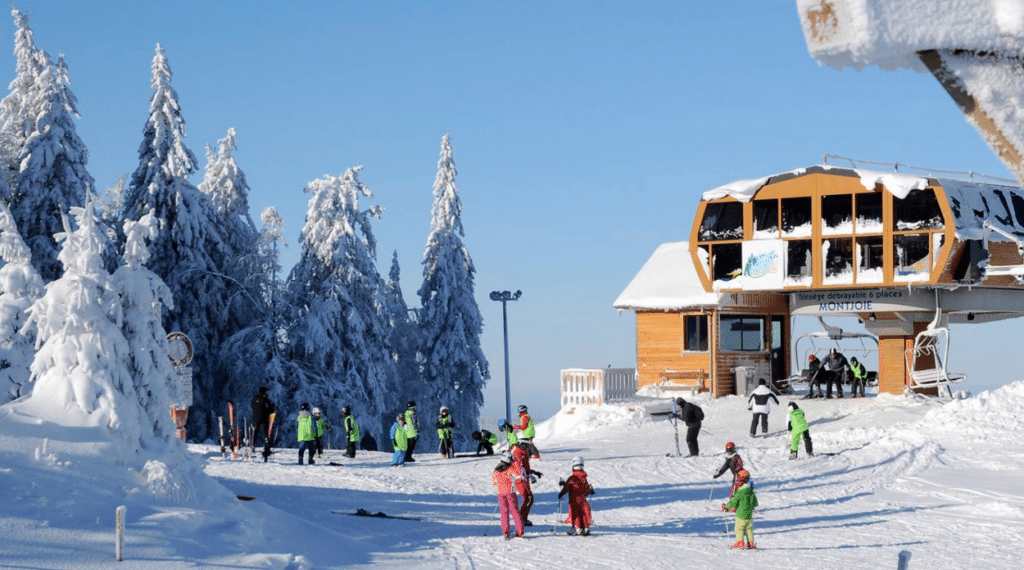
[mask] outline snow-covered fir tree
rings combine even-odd
[[[196,188],[188,179],[196,171],[196,159],[185,143],[184,122],[175,90],[171,86],[172,73],[162,47],[158,43],[152,65],[152,100],[139,151],[139,166],[132,175],[122,206],[125,219],[138,221],[151,214],[158,222],[157,233],[151,241],[149,267],[171,290],[174,308],[167,311],[164,322],[165,330],[184,332],[192,340],[195,352],[193,405],[187,429],[192,437],[201,440],[212,434],[211,412],[215,410],[221,413],[223,378],[217,365],[220,346],[227,335],[224,331],[228,298],[237,290],[224,273],[225,246],[219,233],[219,216],[208,196]]]
[[[292,312],[280,277],[280,246],[286,245],[283,221],[275,207],[267,207],[261,215],[262,229],[259,233],[249,281],[255,291],[252,301],[256,308],[256,316],[249,325],[232,335],[224,345],[221,359],[232,381],[230,397],[237,402],[247,402],[260,386],[266,386],[271,399],[276,404],[291,403],[292,396],[305,381],[305,372],[298,361],[292,359],[288,351],[286,334]],[[290,407],[284,406],[283,412],[289,411]]]
[[[65,231],[56,235],[61,247],[59,258],[64,267],[62,277],[46,285],[46,293],[29,308],[30,320],[37,328],[37,352],[31,367],[34,385],[30,400],[33,405],[61,411],[66,414],[84,414],[90,418],[89,424],[107,426],[128,449],[140,447],[150,428],[142,419],[142,413],[132,376],[127,364],[130,358],[130,346],[121,331],[122,310],[118,296],[110,286],[111,277],[104,267],[102,255],[106,247],[107,235],[91,206],[71,209],[78,227],[72,232],[70,222],[65,224]]]
[[[146,424],[142,433],[167,441],[174,437],[175,427],[168,413],[171,404],[180,404],[183,396],[178,375],[170,361],[168,351],[167,334],[162,324],[163,308],[173,306],[170,290],[157,275],[145,267],[150,255],[146,242],[157,235],[157,222],[150,213],[139,221],[125,220],[124,225],[124,264],[113,273],[110,287],[120,298],[122,310],[121,330],[130,347],[126,364],[133,381],[133,391],[137,397],[142,419]]]
[[[91,192],[94,181],[87,169],[88,151],[76,131],[74,117],[78,116],[75,96],[70,90],[63,54],[54,65],[45,51],[37,50],[36,55],[39,61],[40,74],[36,80],[36,88],[28,98],[25,111],[28,115],[25,121],[28,133],[20,157],[20,171],[15,175],[11,190],[10,205],[17,224],[32,252],[34,263],[44,280],[49,281],[60,276],[61,266],[57,259],[57,246],[53,235],[61,231],[62,213],[84,204],[86,193]]]
[[[328,175],[309,183],[304,190],[312,194],[301,234],[302,253],[289,278],[288,287],[297,315],[296,326],[288,333],[295,357],[301,359],[311,381],[296,393],[292,411],[303,401],[326,408],[327,413],[337,417],[343,405],[351,405],[363,431],[382,441],[386,423],[384,416],[394,414],[396,410],[388,409],[395,375],[388,338],[390,334],[382,296],[383,286],[375,265],[376,243],[370,221],[379,219],[382,209],[379,205],[360,210],[360,197],[373,198],[373,193],[358,178],[361,167],[349,168],[341,177]]]
[[[0,272],[0,404],[28,394],[30,390],[30,367],[35,354],[34,340],[35,336],[33,328],[26,325],[28,316],[26,311],[30,305],[44,294],[44,283],[31,262],[31,253],[18,232],[13,217],[5,204],[0,200],[0,258],[3,262]]]
[[[0,102],[0,162],[2,166],[4,183],[2,198],[7,199],[9,188],[13,185],[15,176],[20,170],[20,161],[25,143],[33,129],[30,109],[30,101],[34,100],[39,76],[42,71],[38,54],[39,50],[34,41],[28,14],[13,7],[12,14],[16,27],[14,42],[14,52],[16,59],[16,77],[9,85],[9,92]]]
[[[462,240],[464,234],[461,218],[462,205],[455,182],[456,172],[449,136],[445,135],[442,140],[437,175],[433,186],[434,202],[432,208],[431,232],[427,241],[423,264],[423,282],[418,292],[422,304],[418,314],[423,364],[423,376],[435,398],[434,403],[448,406],[456,424],[466,430],[476,429],[483,400],[483,388],[489,377],[488,364],[480,344],[483,322],[474,294],[474,266],[468,251]],[[456,447],[466,447],[465,441],[457,440]]]
[[[423,384],[420,380],[420,363],[418,358],[419,340],[419,330],[413,315],[416,314],[409,310],[401,288],[400,277],[400,268],[397,251],[394,251],[389,276],[385,283],[384,296],[389,317],[389,323],[391,330],[390,342],[392,349],[392,358],[395,363],[397,376],[396,385],[396,406],[409,400],[424,401],[433,395],[423,391]]]

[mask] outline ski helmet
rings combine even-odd
[[[415,401],[410,400],[407,404],[407,408],[412,409],[416,407]]]
[[[499,429],[503,429],[509,423],[504,419],[500,419],[498,423],[499,427]]]
[[[321,413],[321,411],[319,407],[314,407],[312,411],[313,414],[316,415],[320,415]]]
[[[449,408],[446,406],[441,406],[440,409],[440,413],[443,414],[447,413],[449,412]]]
[[[526,413],[528,410],[527,406],[525,405],[519,405],[518,410],[519,413]]]
[[[727,453],[731,453],[735,452],[735,444],[732,442],[728,442],[725,446],[725,450]]]
[[[310,405],[307,403],[302,403],[300,407],[300,410],[303,411],[307,411],[310,409]]]
[[[808,358],[809,361],[813,362],[816,358],[814,354],[810,354]]]
[[[800,409],[795,401],[790,401],[789,404],[788,404],[791,409]]]
[[[750,475],[748,471],[744,469],[745,470],[740,470],[736,475],[736,477],[737,481],[745,481],[749,480]]]
[[[346,405],[347,406],[343,406],[342,411],[343,415],[348,415],[351,413],[351,409],[350,406]]]
[[[572,460],[572,468],[575,472],[575,470],[582,470],[584,467],[584,459],[580,456],[575,456]]]
[[[850,361],[852,364],[856,364],[858,363],[858,359],[855,357],[851,357]]]

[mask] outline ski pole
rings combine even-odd
[[[557,526],[560,520],[561,509],[562,499],[563,498],[559,497],[558,502],[558,507],[555,520],[551,531],[552,535],[557,533]]]
[[[491,517],[492,523],[497,521],[494,521],[494,518],[497,513],[500,504],[499,502],[499,505],[496,505],[494,511],[492,511],[492,513]],[[485,527],[484,536],[488,536],[488,533],[491,527],[491,523],[490,523]]]

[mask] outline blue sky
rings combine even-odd
[[[386,210],[376,229],[379,269],[386,275],[392,252],[398,250],[407,302],[416,307],[441,136],[450,133],[463,206],[464,240],[476,265],[476,295],[486,322],[482,340],[493,373],[483,414],[500,415],[505,407],[501,304],[488,300],[490,290],[523,290],[522,299],[508,306],[513,407],[524,402],[541,418],[557,411],[560,368],[636,365],[633,314],[617,315],[611,304],[659,243],[686,240],[700,194],[723,183],[821,163],[822,154],[1010,176],[931,75],[870,69],[860,73],[820,67],[808,54],[793,1],[703,2],[438,1],[434,2],[266,2],[254,1],[55,1],[18,3],[30,16],[36,43],[52,55],[65,52],[80,111],[79,133],[90,150],[90,169],[101,191],[135,168],[150,96],[150,64],[158,41],[166,49],[192,150],[204,164],[204,148],[236,127],[239,150],[234,154],[252,187],[252,216],[275,204],[284,216],[290,245],[284,263],[295,263],[308,197],[301,191],[308,181],[363,164],[362,178]],[[972,354],[1011,350],[1018,321],[954,329],[951,367],[970,374],[968,388],[976,391],[1019,378],[986,367],[1005,358],[972,359]],[[9,23],[4,60],[8,81],[14,77],[13,23]]]

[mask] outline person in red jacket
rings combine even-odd
[[[492,474],[492,483],[497,489],[500,511],[501,529],[506,540],[511,538],[509,523],[509,515],[511,515],[515,524],[517,538],[523,536],[523,523],[519,511],[515,494],[513,490],[515,474],[510,467],[512,459],[508,454],[504,454]]]
[[[594,493],[593,487],[589,484],[582,457],[573,457],[572,474],[568,479],[561,482],[561,490],[558,496],[560,500],[567,492],[569,496],[568,506],[569,518],[573,527],[566,531],[568,535],[588,536],[590,533],[589,529],[590,521],[590,507],[586,497]]]
[[[741,485],[738,481],[737,476],[739,472],[743,470],[743,463],[742,459],[736,451],[734,442],[728,442],[725,447],[726,455],[726,459],[724,463],[717,473],[713,476],[714,480],[723,475],[726,470],[731,470],[733,477],[733,483],[730,492],[729,498],[732,499],[735,492]]]
[[[538,477],[542,476],[541,472],[533,470],[530,466],[528,447],[524,442],[520,442],[511,449],[513,460],[511,470],[518,475],[515,481],[517,491],[523,499],[520,509],[521,518],[524,526],[532,526],[532,522],[527,518],[534,503],[534,497],[531,484],[535,482]]]

